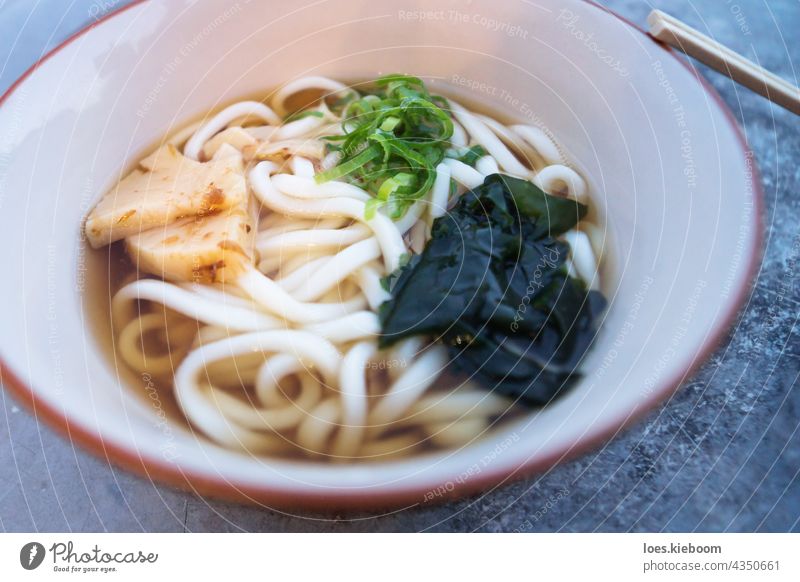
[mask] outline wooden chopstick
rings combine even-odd
[[[659,10],[652,10],[647,19],[651,35],[705,64],[790,111],[800,116],[800,89],[677,19]]]

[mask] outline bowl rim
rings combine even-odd
[[[201,496],[268,507],[314,509],[374,509],[420,505],[426,488],[415,485],[389,491],[377,488],[368,492],[341,488],[299,492],[281,487],[243,484],[186,471],[161,459],[144,455],[135,447],[108,443],[98,434],[79,425],[36,394],[34,389],[13,373],[0,353],[0,384],[32,412],[37,422],[41,419],[72,443],[77,443],[92,454],[136,475]],[[546,471],[557,464],[593,450],[640,420],[660,403],[675,393],[686,379],[694,375],[720,345],[735,321],[754,283],[764,252],[764,228],[763,224],[764,192],[760,171],[742,130],[729,107],[713,87],[687,59],[682,58],[670,47],[652,37],[638,25],[611,9],[592,0],[582,1],[613,16],[653,43],[688,70],[719,109],[735,134],[744,158],[753,160],[750,176],[754,210],[752,216],[753,243],[748,251],[746,275],[733,294],[725,314],[706,336],[692,363],[661,382],[635,412],[620,420],[614,419],[592,436],[576,441],[565,451],[557,451],[522,464],[512,470],[504,469],[488,471],[474,479],[461,481],[430,503],[438,503],[486,491],[530,475]],[[0,107],[44,63],[87,32],[150,0],[134,0],[108,12],[74,33],[41,57],[16,80],[0,97]]]

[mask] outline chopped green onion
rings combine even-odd
[[[389,117],[381,124],[380,129],[387,132],[392,132],[397,126],[401,121],[401,119],[397,117]]]
[[[329,181],[338,179],[354,172],[375,158],[380,156],[381,152],[379,148],[373,146],[365,150],[353,158],[330,169],[315,176],[316,183],[323,183]]]
[[[407,187],[414,183],[415,179],[413,175],[408,173],[399,173],[394,176],[385,180],[378,191],[377,198],[385,201],[400,188]]]
[[[342,112],[344,136],[324,136],[330,150],[342,152],[342,159],[336,167],[315,176],[318,183],[342,178],[366,190],[374,196],[376,201],[367,203],[367,214],[373,215],[378,208],[386,204],[393,219],[400,218],[413,203],[424,196],[431,188],[435,179],[435,168],[445,158],[445,151],[451,147],[450,141],[453,131],[453,122],[446,109],[447,103],[444,98],[430,95],[421,79],[403,75],[390,75],[376,80],[374,89],[368,94],[347,103]]]
[[[365,209],[365,219],[370,220],[374,218],[376,214],[378,208],[385,204],[385,201],[377,198],[371,198],[366,202]]]

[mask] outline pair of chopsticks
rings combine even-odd
[[[800,89],[735,52],[675,18],[659,10],[653,10],[647,18],[651,36],[694,58],[744,86],[765,97],[769,100],[800,116]]]

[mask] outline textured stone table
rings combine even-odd
[[[301,515],[207,500],[147,482],[83,452],[39,422],[5,392],[0,395],[0,529],[11,531],[417,531],[508,531],[518,529],[533,531],[800,531],[800,392],[797,387],[800,359],[798,266],[800,259],[800,120],[701,67],[740,120],[762,171],[766,197],[767,246],[763,266],[745,308],[728,340],[702,369],[671,401],[597,452],[559,466],[548,473],[452,504],[414,508],[386,515]],[[665,9],[780,74],[797,82],[795,67],[800,66],[800,5],[797,0],[657,0],[610,0],[604,3],[636,22],[643,22],[651,6]],[[4,89],[43,53],[70,33],[121,2],[94,0],[0,0],[0,88]]]

